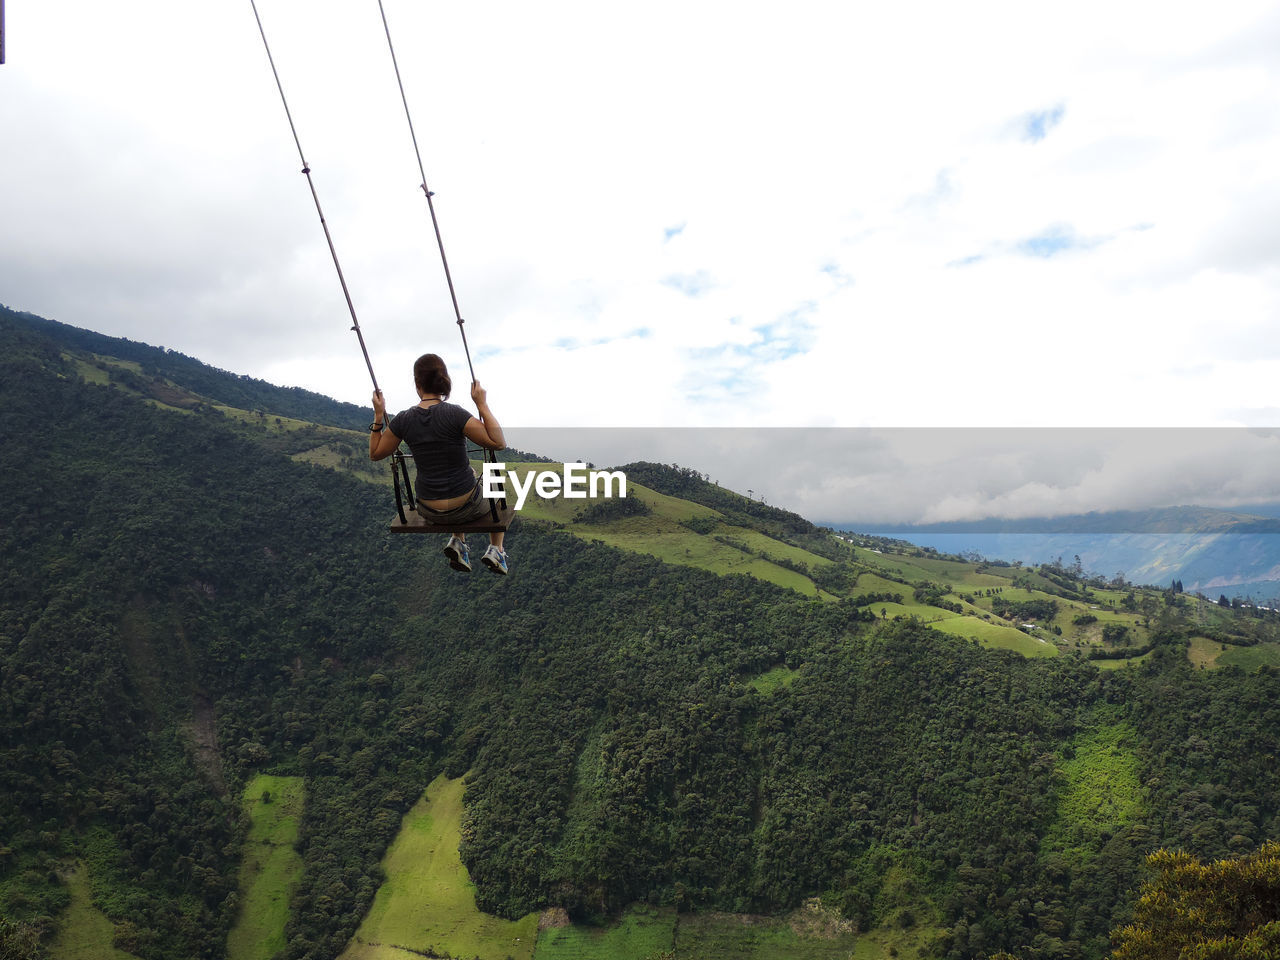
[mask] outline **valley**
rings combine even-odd
[[[1130,917],[1146,853],[1165,845],[1216,858],[1247,853],[1277,834],[1280,794],[1265,758],[1280,753],[1280,625],[1271,612],[1169,588],[1091,576],[1070,566],[967,559],[897,540],[829,530],[667,464],[628,463],[629,498],[596,503],[532,498],[511,529],[512,576],[456,576],[425,538],[391,537],[389,478],[363,460],[365,413],[196,366],[190,359],[49,327],[10,312],[2,315],[4,437],[47,415],[59,426],[39,448],[4,442],[3,606],[0,610],[0,918],[40,935],[44,955],[320,959],[365,956],[700,958],[983,958],[1010,949],[1026,960],[1105,957],[1111,931]],[[549,468],[514,450],[508,465]]]

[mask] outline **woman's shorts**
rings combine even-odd
[[[419,499],[416,505],[417,513],[433,525],[460,524],[478,522],[491,519],[490,502],[481,495],[481,482],[478,478],[469,500],[457,507],[444,511],[439,511],[429,508]]]

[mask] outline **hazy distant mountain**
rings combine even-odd
[[[1248,512],[1184,506],[1138,511],[1103,512],[1061,517],[1008,520],[998,518],[958,523],[878,527],[874,531],[954,553],[978,552],[985,557],[1036,562],[1062,557],[1069,563],[1078,555],[1085,569],[1110,576],[1122,571],[1133,582],[1163,584],[1180,579],[1188,591],[1217,592],[1268,599],[1280,594],[1280,504],[1264,504],[1251,507]],[[863,529],[854,524],[841,524],[848,529]]]

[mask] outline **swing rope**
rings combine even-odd
[[[377,381],[359,323],[353,301],[346,282],[329,228],[325,219],[314,183],[311,177],[311,169],[305,158],[298,134],[255,1],[250,0],[258,27],[302,165],[302,172],[306,177],[318,216],[320,220],[342,290],[353,324],[351,328],[355,333],[375,391],[381,392]]]
[[[433,193],[428,186],[421,154],[415,132],[383,2],[378,0],[378,5],[399,90],[421,178],[420,186],[426,198],[434,232],[457,324],[462,341],[472,381],[476,379],[465,331],[464,320],[461,314],[436,212],[433,201]]]
[[[351,329],[355,332],[375,391],[381,393],[372,365],[353,302],[336,250],[301,143],[255,0],[249,0],[289,125],[317,212],[352,321]],[[462,318],[430,190],[426,183],[425,173],[383,5],[379,0],[379,7],[422,180],[421,187],[426,197],[447,282],[472,381],[476,379]],[[401,490],[402,473],[406,499],[412,501],[413,491],[403,453],[397,449],[391,459],[397,512],[401,530],[413,529],[408,521]],[[490,501],[490,512],[493,524],[500,522],[496,501]],[[486,459],[494,459],[494,451],[486,450]],[[506,511],[506,498],[501,497],[502,508]],[[500,529],[506,529],[504,520]]]
[[[466,335],[464,318],[462,317],[451,273],[433,200],[434,193],[429,189],[421,154],[386,14],[383,0],[378,0],[378,6],[399,91],[420,175],[420,185],[427,202],[433,229],[455,316],[465,353],[472,382],[477,381]],[[496,463],[496,452],[485,447],[483,457],[486,463]],[[496,501],[490,500],[491,519],[496,523],[499,516]],[[502,507],[506,509],[506,499],[504,495],[501,499]]]

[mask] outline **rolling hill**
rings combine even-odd
[[[626,501],[532,501],[511,528],[512,576],[455,575],[425,539],[391,535],[389,478],[363,459],[365,415],[147,348],[0,309],[0,457],[5,519],[0,537],[0,937],[39,934],[47,956],[244,957],[268,942],[286,959],[371,955],[686,957],[984,957],[1006,948],[1026,958],[1105,955],[1109,931],[1128,917],[1145,853],[1164,844],[1215,857],[1252,849],[1277,834],[1280,794],[1265,760],[1280,751],[1277,621],[1266,610],[1224,608],[1183,593],[1092,579],[1059,564],[978,563],[888,538],[836,533],[667,465],[632,462]]]

